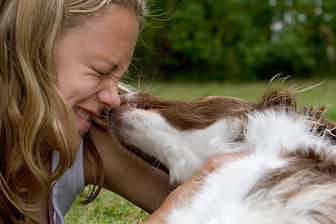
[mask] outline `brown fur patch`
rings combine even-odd
[[[245,115],[244,114],[249,110],[255,107],[254,103],[249,102],[238,98],[228,97],[206,97],[201,99],[190,101],[165,101],[147,94],[140,94],[130,100],[127,103],[141,109],[157,111],[160,114],[173,126],[180,130],[185,130],[202,129],[212,124],[222,118],[238,118]]]
[[[331,181],[336,183],[336,164],[329,162],[321,160],[313,154],[310,154],[305,156],[297,155],[288,155],[289,162],[287,166],[275,169],[264,175],[262,179],[259,180],[257,185],[254,187],[250,193],[260,191],[263,189],[266,191],[271,192],[274,187],[282,183],[287,182],[295,182],[295,188],[287,188],[291,190],[287,193],[286,189],[283,189],[285,193],[279,199],[286,201],[307,186],[323,184]]]
[[[326,190],[329,192],[336,187],[336,164],[326,161],[320,159],[311,153],[304,155],[288,155],[289,162],[287,166],[272,170],[269,172],[264,174],[262,178],[258,180],[258,184],[254,186],[247,196],[252,196],[257,197],[263,201],[276,201],[276,203],[280,203],[284,206],[292,200],[295,200],[296,197],[304,197],[304,195],[309,195],[309,193],[316,191],[322,192]],[[317,221],[320,223],[336,223],[336,190],[334,194],[327,193],[328,198],[316,203],[317,203],[314,208],[306,210],[306,215]]]

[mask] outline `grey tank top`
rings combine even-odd
[[[72,167],[67,170],[60,179],[55,182],[50,196],[49,205],[49,210],[50,224],[64,224],[64,218],[66,214],[75,200],[77,194],[83,191],[85,186],[84,179],[83,156],[83,142],[82,140],[77,153],[76,158]],[[58,163],[59,159],[59,152],[54,151],[52,155],[52,170],[54,171]]]

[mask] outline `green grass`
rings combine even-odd
[[[127,201],[119,196],[113,193],[106,190],[103,190],[101,194],[91,203],[87,205],[82,205],[77,202],[73,205],[66,217],[66,223],[69,224],[113,224],[135,224],[139,223],[143,220],[145,220],[148,214],[136,206]],[[79,196],[77,200],[79,200],[84,194]]]
[[[88,205],[84,206],[75,203],[66,218],[66,223],[73,224],[93,224],[97,223],[130,224],[135,224],[143,220],[148,216],[145,212],[118,196],[108,191],[103,191],[97,199]],[[143,90],[149,90],[149,92],[167,99],[179,99],[188,100],[210,95],[226,95],[238,97],[250,100],[258,100],[267,89],[267,83],[260,83],[236,84],[206,83],[155,83],[150,85],[146,84],[140,87]],[[298,99],[300,105],[328,105],[327,116],[331,119],[336,120],[336,80],[326,80],[319,86],[299,94]],[[285,83],[286,87],[302,88],[312,86],[320,81],[290,81]]]

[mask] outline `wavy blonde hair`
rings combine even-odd
[[[49,191],[52,181],[58,179],[74,161],[79,141],[78,131],[75,127],[72,113],[57,88],[57,78],[55,72],[55,43],[58,37],[67,29],[81,24],[87,17],[100,12],[111,4],[116,4],[128,7],[136,13],[140,27],[142,26],[145,15],[145,0],[1,0],[0,6],[0,120],[0,223],[26,223],[37,222],[31,215],[35,202],[27,200],[27,196],[32,191],[31,186],[27,186],[23,178],[30,177],[37,185],[37,191]],[[58,151],[60,155],[60,161],[55,171],[51,174],[48,166],[52,150]],[[98,154],[92,150],[84,153]]]

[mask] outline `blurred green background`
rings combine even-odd
[[[334,77],[336,68],[335,64],[336,56],[335,48],[336,16],[336,1],[330,0],[157,0],[149,1],[149,17],[140,37],[130,72],[135,80],[139,75],[144,79],[157,79],[161,80],[226,81],[237,81],[266,80],[279,73],[301,79]]]

